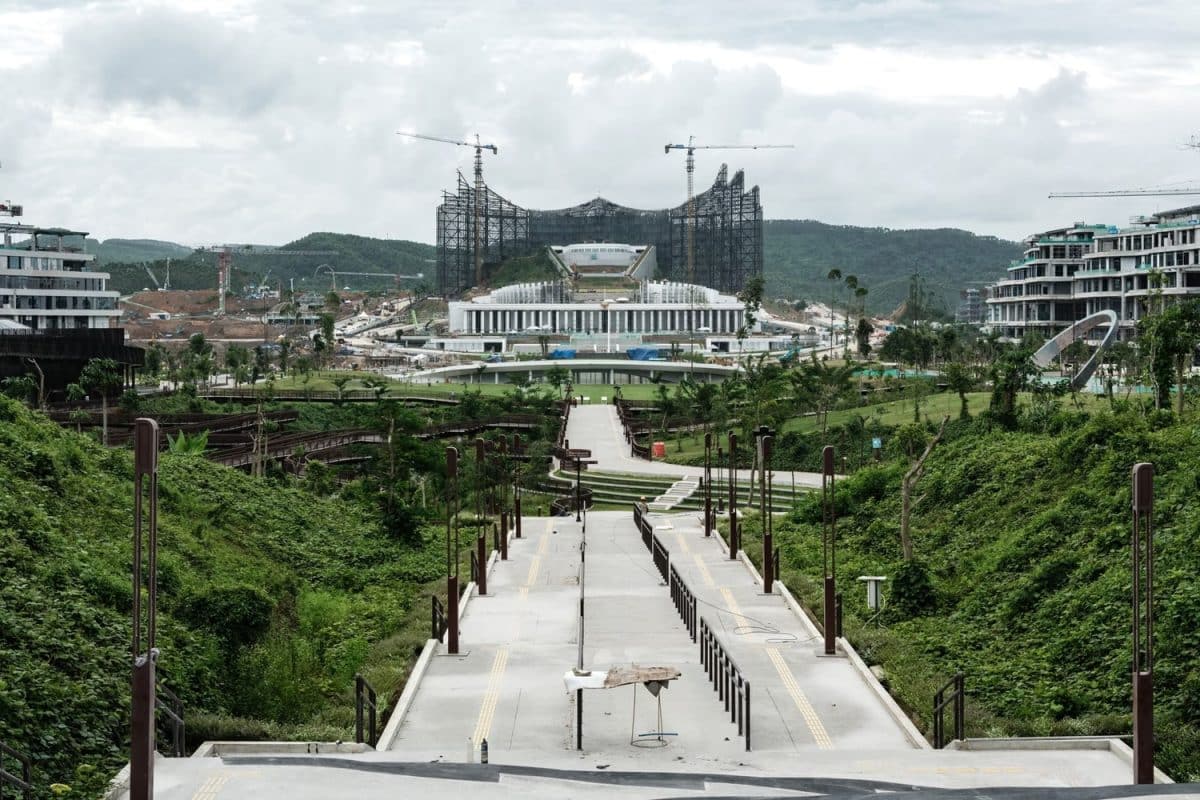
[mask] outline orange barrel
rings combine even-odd
[[[652,443],[652,457],[657,458],[665,458],[666,452],[665,443],[661,441],[657,441]]]

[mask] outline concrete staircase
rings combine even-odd
[[[699,487],[700,483],[699,479],[694,477],[687,477],[675,482],[668,490],[647,505],[651,511],[668,511],[691,497]]]

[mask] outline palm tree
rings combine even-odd
[[[833,316],[833,309],[836,295],[837,281],[842,281],[842,274],[841,270],[837,268],[829,269],[826,279],[834,283],[831,289],[830,316],[830,348],[834,347],[836,343],[835,338],[836,335]]]
[[[120,389],[123,385],[120,368],[113,359],[103,358],[93,358],[87,362],[79,376],[79,384],[89,392],[96,392],[100,394],[102,403],[102,443],[108,445],[108,428],[107,424],[108,410],[108,398],[110,394]]]
[[[844,280],[845,285],[848,293],[844,319],[844,358],[849,358],[849,353],[851,304],[851,297],[858,288],[858,280],[856,276],[852,275],[847,275]]]

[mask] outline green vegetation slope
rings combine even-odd
[[[270,271],[270,284],[288,286],[293,279],[297,290],[329,290],[329,277],[324,274],[318,278],[314,274],[318,266],[329,263],[338,271],[413,275],[424,273],[423,283],[435,285],[434,246],[403,240],[387,240],[354,235],[318,232],[281,246],[283,250],[334,251],[336,256],[312,256],[260,255],[233,250],[234,270],[231,283],[235,291],[250,282],[258,282]],[[171,286],[176,289],[202,289],[216,286],[216,253],[193,253],[189,256],[166,253],[155,256],[151,268],[162,281],[165,276],[165,257],[171,256]],[[105,269],[113,275],[111,287],[125,294],[151,285],[142,264],[148,257],[140,255],[120,261],[106,258]],[[395,287],[394,279],[348,276],[339,280],[339,288],[347,284],[356,289],[378,289]],[[402,285],[413,286],[423,281],[405,281]]]
[[[1032,413],[1022,418],[1022,430],[1002,430],[984,419],[951,422],[914,494],[913,532],[915,560],[903,562],[899,537],[900,482],[909,458],[898,453],[882,466],[866,468],[838,483],[838,571],[846,602],[848,635],[869,662],[884,665],[889,687],[929,731],[932,693],[959,668],[967,675],[969,736],[1123,734],[1130,732],[1131,595],[1130,548],[1131,467],[1145,460],[1156,464],[1156,621],[1157,763],[1178,780],[1200,780],[1200,505],[1194,500],[1200,483],[1200,436],[1192,418],[1180,423],[1168,415],[1117,405],[1115,411]],[[783,579],[821,616],[821,510],[814,494],[775,529],[783,555]],[[884,614],[871,619],[857,575],[888,575]],[[893,450],[914,436],[913,426],[886,438]],[[759,551],[748,541],[747,549],[758,561]]]
[[[436,541],[402,544],[382,532],[370,498],[328,499],[290,483],[256,479],[195,457],[164,454],[161,463],[159,572],[161,677],[186,703],[191,746],[206,738],[283,738],[348,739],[352,732],[352,676],[361,669],[386,696],[402,685],[409,662],[428,634],[425,600],[430,581],[443,570]],[[3,740],[34,758],[36,783],[44,790],[52,782],[68,783],[83,796],[92,796],[128,756],[132,465],[129,451],[104,449],[88,438],[61,429],[9,399],[0,399],[0,583],[0,716]]]
[[[896,230],[828,224],[810,220],[766,220],[764,234],[764,266],[768,295],[829,302],[832,283],[825,278],[830,270],[838,267],[844,275],[854,274],[868,289],[867,308],[878,313],[890,313],[907,298],[911,274],[918,269],[926,283],[926,289],[942,300],[951,314],[958,303],[958,293],[972,281],[986,281],[1001,278],[1010,261],[1021,257],[1020,244],[956,229]],[[838,288],[837,305],[845,304],[844,286]]]

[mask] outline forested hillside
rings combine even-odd
[[[192,248],[170,242],[140,239],[113,239],[103,240],[87,239],[87,251],[97,256],[96,263],[101,264],[154,261],[170,258],[176,259],[185,258],[193,252]]]
[[[767,220],[764,233],[764,265],[768,296],[822,301],[829,304],[834,283],[826,279],[830,270],[837,267],[843,275],[855,275],[868,290],[867,308],[874,313],[891,313],[907,298],[911,275],[919,270],[927,290],[941,300],[950,314],[958,304],[959,291],[973,281],[988,281],[1002,277],[1010,261],[1021,257],[1020,244],[955,229],[903,230],[832,225],[810,220]],[[838,287],[837,305],[845,304],[844,287]]]
[[[352,685],[358,669],[389,696],[403,681],[412,653],[428,635],[426,583],[445,570],[436,541],[405,541],[386,534],[372,509],[379,490],[346,488],[339,500],[282,480],[260,480],[194,456],[163,454],[160,481],[159,624],[160,678],[185,701],[190,745],[212,737],[348,739],[353,721]],[[86,437],[61,429],[6,397],[0,397],[0,620],[0,739],[33,758],[40,798],[52,782],[71,784],[73,796],[92,797],[128,757],[130,657],[132,466],[129,450],[106,450]],[[419,598],[418,626],[405,633],[406,614]]]
[[[386,240],[346,234],[313,233],[282,246],[281,250],[332,251],[337,255],[317,256],[257,255],[234,248],[232,255],[233,267],[231,285],[236,292],[246,284],[261,281],[270,270],[270,284],[287,286],[294,280],[297,291],[309,289],[328,290],[331,280],[327,274],[315,275],[316,268],[327,263],[339,272],[385,273],[389,275],[426,275],[423,280],[407,280],[401,285],[410,287],[420,283],[435,284],[435,249],[430,245],[401,240]],[[196,252],[182,258],[172,256],[170,280],[172,289],[216,288],[217,254],[210,252]],[[145,258],[136,258],[124,263],[105,263],[104,269],[112,274],[111,287],[123,294],[154,287],[142,264]],[[348,285],[355,289],[390,288],[396,285],[394,279],[357,276],[339,277],[339,286]],[[166,253],[148,265],[160,282],[166,280]]]

